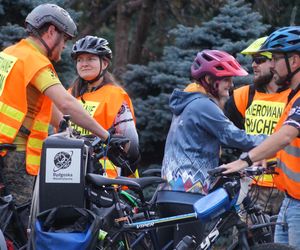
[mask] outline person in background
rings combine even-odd
[[[72,95],[68,93],[62,85],[51,62],[58,62],[61,58],[61,54],[68,40],[75,37],[77,30],[76,25],[66,10],[54,4],[41,4],[32,10],[26,18],[25,25],[29,36],[24,39],[0,52],[0,77],[1,81],[0,88],[0,143],[7,143],[16,145],[16,151],[2,152],[3,160],[3,167],[1,171],[6,187],[16,200],[17,205],[31,199],[34,180],[39,170],[42,145],[43,141],[48,135],[48,126],[50,122],[57,126],[62,115],[57,116],[57,120],[51,120],[52,101],[62,114],[69,114],[74,122],[98,135],[102,140],[107,141],[110,137],[108,132],[92,118],[88,114]]]
[[[288,98],[288,102],[283,114],[278,122],[274,133],[258,146],[251,150],[235,161],[219,167],[225,168],[224,174],[241,170],[255,162],[276,156],[277,160],[277,166],[275,170],[278,174],[274,175],[274,181],[278,189],[285,193],[285,197],[281,206],[277,221],[287,223],[284,225],[276,225],[275,231],[274,242],[283,243],[299,248],[300,244],[300,173],[299,169],[300,155],[300,141],[299,137],[300,125],[300,38],[300,26],[290,26],[281,28],[273,32],[262,46],[260,52],[268,51],[272,53],[272,64],[271,69],[274,74],[275,83],[281,86],[286,85],[291,88],[291,92]]]
[[[162,177],[168,182],[161,189],[158,194],[157,203],[161,216],[169,216],[193,212],[193,203],[208,192],[205,182],[208,170],[218,167],[219,159],[219,155],[221,144],[239,148],[243,150],[248,150],[254,147],[263,141],[266,136],[255,136],[247,135],[244,131],[237,128],[224,114],[220,107],[223,99],[229,97],[229,91],[233,85],[232,76],[244,76],[248,74],[240,65],[234,57],[223,51],[213,50],[203,50],[197,54],[191,67],[191,74],[194,82],[188,85],[183,91],[175,89],[170,98],[170,105],[173,115],[172,122],[167,137],[162,168]],[[202,237],[203,227],[199,222],[192,222],[172,228],[163,230],[160,234],[162,246],[174,237],[174,242],[175,246],[185,235],[194,235],[199,244]]]
[[[120,174],[120,169],[111,162],[106,160],[106,174],[110,177],[115,177],[119,175],[128,176],[133,175],[137,167],[138,161],[140,157],[139,150],[138,136],[135,123],[134,109],[130,97],[122,87],[117,84],[113,76],[108,70],[110,64],[112,59],[112,52],[106,39],[89,35],[80,39],[73,45],[71,57],[75,60],[78,76],[70,90],[71,93],[98,123],[106,129],[114,129],[116,133],[124,136],[130,140],[130,144],[127,152],[127,156],[130,162],[131,169],[122,168]],[[90,132],[74,123],[71,126],[83,135],[89,134]],[[103,160],[101,160],[103,165]]]
[[[278,86],[275,82],[271,68],[272,62],[272,54],[269,52],[258,52],[262,44],[266,41],[267,37],[263,37],[256,40],[252,43],[244,50],[240,53],[252,56],[252,66],[254,75],[253,84],[244,86],[234,90],[232,95],[225,105],[225,115],[238,127],[245,130],[248,135],[264,134],[269,135],[273,133],[275,127],[285,108],[290,90],[286,85],[282,86]],[[277,189],[273,181],[273,176],[265,174],[253,182],[252,191],[256,203],[258,203],[269,215],[277,215],[285,194]]]

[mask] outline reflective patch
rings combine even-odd
[[[80,101],[80,103],[83,107],[89,114],[92,117],[94,117],[94,115],[97,109],[100,104],[100,102],[86,101],[84,103]],[[87,135],[91,134],[91,132],[87,130],[72,122],[71,123],[71,127],[77,131],[80,132],[81,135]]]
[[[10,72],[17,60],[17,58],[13,56],[3,53],[5,52],[0,52],[0,97],[2,94],[3,90],[5,86],[6,80]]]
[[[28,146],[32,148],[40,149],[42,148],[43,140],[33,138],[29,138],[28,141]]]
[[[288,168],[283,162],[279,160],[278,163],[277,167],[281,169],[284,173],[284,174],[288,176],[288,178],[296,182],[300,182],[300,173],[295,172]]]
[[[283,149],[283,150],[290,155],[294,156],[295,157],[299,157],[300,153],[300,149],[298,147],[294,147],[294,146],[289,145],[287,146]]]
[[[40,156],[28,155],[27,154],[26,163],[30,165],[35,165],[39,166],[40,164]]]
[[[0,133],[10,138],[14,139],[15,135],[17,134],[17,130],[14,128],[3,123],[0,123]]]
[[[246,111],[245,116],[245,129],[248,134],[256,135],[257,134],[264,134],[269,135],[273,133],[276,125],[284,110],[285,104],[284,102],[274,102],[259,100],[254,100],[251,104]]]
[[[23,122],[22,121],[25,115],[24,113],[6,104],[2,102],[0,102],[0,113],[2,113],[7,116],[19,122]]]
[[[35,121],[33,126],[33,130],[34,130],[42,132],[48,133],[48,124],[41,121]]]

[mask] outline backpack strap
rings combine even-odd
[[[249,85],[248,100],[247,104],[246,109],[250,106],[253,100],[255,93],[255,89],[254,84],[250,84],[252,85]]]

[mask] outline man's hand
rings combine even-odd
[[[227,170],[222,173],[226,174],[233,173],[233,172],[237,172],[247,167],[248,166],[247,162],[246,162],[242,160],[238,159],[238,160],[232,162],[228,164],[224,164],[218,167],[220,168],[224,168]]]

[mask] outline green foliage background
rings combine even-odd
[[[231,0],[199,1],[167,0],[165,1],[153,1],[155,8],[151,25],[144,47],[145,52],[141,61],[143,65],[127,65],[127,71],[122,76],[118,76],[121,80],[120,84],[128,91],[133,100],[135,108],[142,155],[142,165],[147,166],[151,164],[160,164],[163,156],[164,145],[172,117],[168,107],[168,100],[170,95],[175,88],[184,88],[190,80],[190,65],[197,52],[203,49],[217,49],[224,50],[236,56],[240,63],[251,72],[250,58],[242,56],[239,52],[255,39],[268,34],[278,26],[287,26],[292,12],[296,13],[293,22],[297,23],[300,19],[296,8],[300,7],[298,1],[269,1]],[[25,18],[31,9],[39,4],[48,2],[55,3],[67,9],[79,25],[79,33],[89,25],[94,10],[103,10],[113,2],[113,0],[99,1],[101,0],[86,1],[72,0],[68,1],[64,0],[49,1],[39,0],[0,0],[0,48],[3,48],[26,36],[23,26]],[[56,65],[57,71],[61,80],[66,87],[70,85],[75,77],[74,65],[70,57],[71,41],[62,55],[62,61]],[[90,28],[91,34],[105,37],[109,40],[112,48],[115,41],[116,13],[112,12],[110,16],[101,23]],[[251,76],[235,80],[236,85],[251,83]],[[138,16],[134,15],[130,25],[135,25]],[[270,14],[277,14],[275,18],[270,18]],[[132,39],[131,32],[127,38]],[[123,2],[128,3],[133,1],[125,0]],[[172,9],[172,15],[168,14]]]

